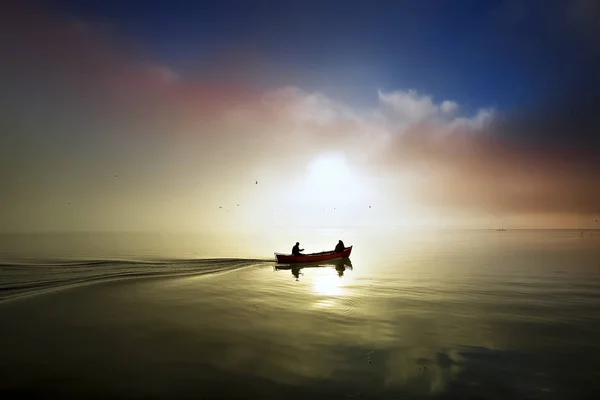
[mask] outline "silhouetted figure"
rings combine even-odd
[[[341,239],[340,241],[339,239],[338,243],[335,248],[334,252],[339,253],[337,252],[342,252],[345,248],[344,244]]]
[[[292,249],[292,255],[297,256],[303,255],[299,252],[304,251],[304,249],[300,249],[299,247],[299,243],[298,241]]]

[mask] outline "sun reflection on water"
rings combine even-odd
[[[313,285],[313,289],[316,294],[326,296],[340,296],[344,294],[344,291],[342,285],[342,281],[334,269],[323,271],[314,277]]]

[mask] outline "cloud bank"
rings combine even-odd
[[[514,132],[508,131],[514,122],[506,123],[505,116],[492,109],[481,109],[473,115],[461,115],[457,104],[451,100],[436,101],[413,90],[386,92],[379,92],[379,103],[371,110],[354,110],[317,93],[305,93],[298,89],[287,89],[276,96],[280,117],[284,120],[281,134],[296,135],[308,143],[317,141],[322,149],[342,148],[366,169],[389,176],[390,197],[395,195],[394,178],[406,174],[412,177],[412,186],[403,188],[414,193],[414,200],[421,204],[452,209],[479,209],[507,213],[574,213],[593,214],[598,212],[600,163],[594,148],[581,148],[575,143],[569,146],[542,140],[533,143],[523,142],[513,138]],[[530,127],[532,134],[540,134],[543,124]],[[287,99],[287,108],[280,106]],[[517,125],[516,129],[525,129]]]

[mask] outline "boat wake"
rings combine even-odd
[[[0,262],[0,301],[59,289],[117,279],[138,278],[157,276],[172,276],[203,275],[223,273],[250,267],[259,267],[273,264],[273,260],[259,259],[244,259],[223,258],[219,259],[206,259],[170,260],[166,259],[154,260],[83,260],[79,261],[39,260],[32,262]]]

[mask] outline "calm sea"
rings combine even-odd
[[[519,399],[600,399],[600,231],[407,231],[377,232],[330,230],[312,234],[304,230],[298,239],[307,251],[333,247],[340,238],[355,247],[349,260],[297,269],[275,264],[273,251],[288,252],[297,239],[279,233],[262,240],[255,236],[93,234],[2,235],[0,241],[0,394],[12,396],[63,397],[232,398],[379,398],[383,399],[444,398]]]

